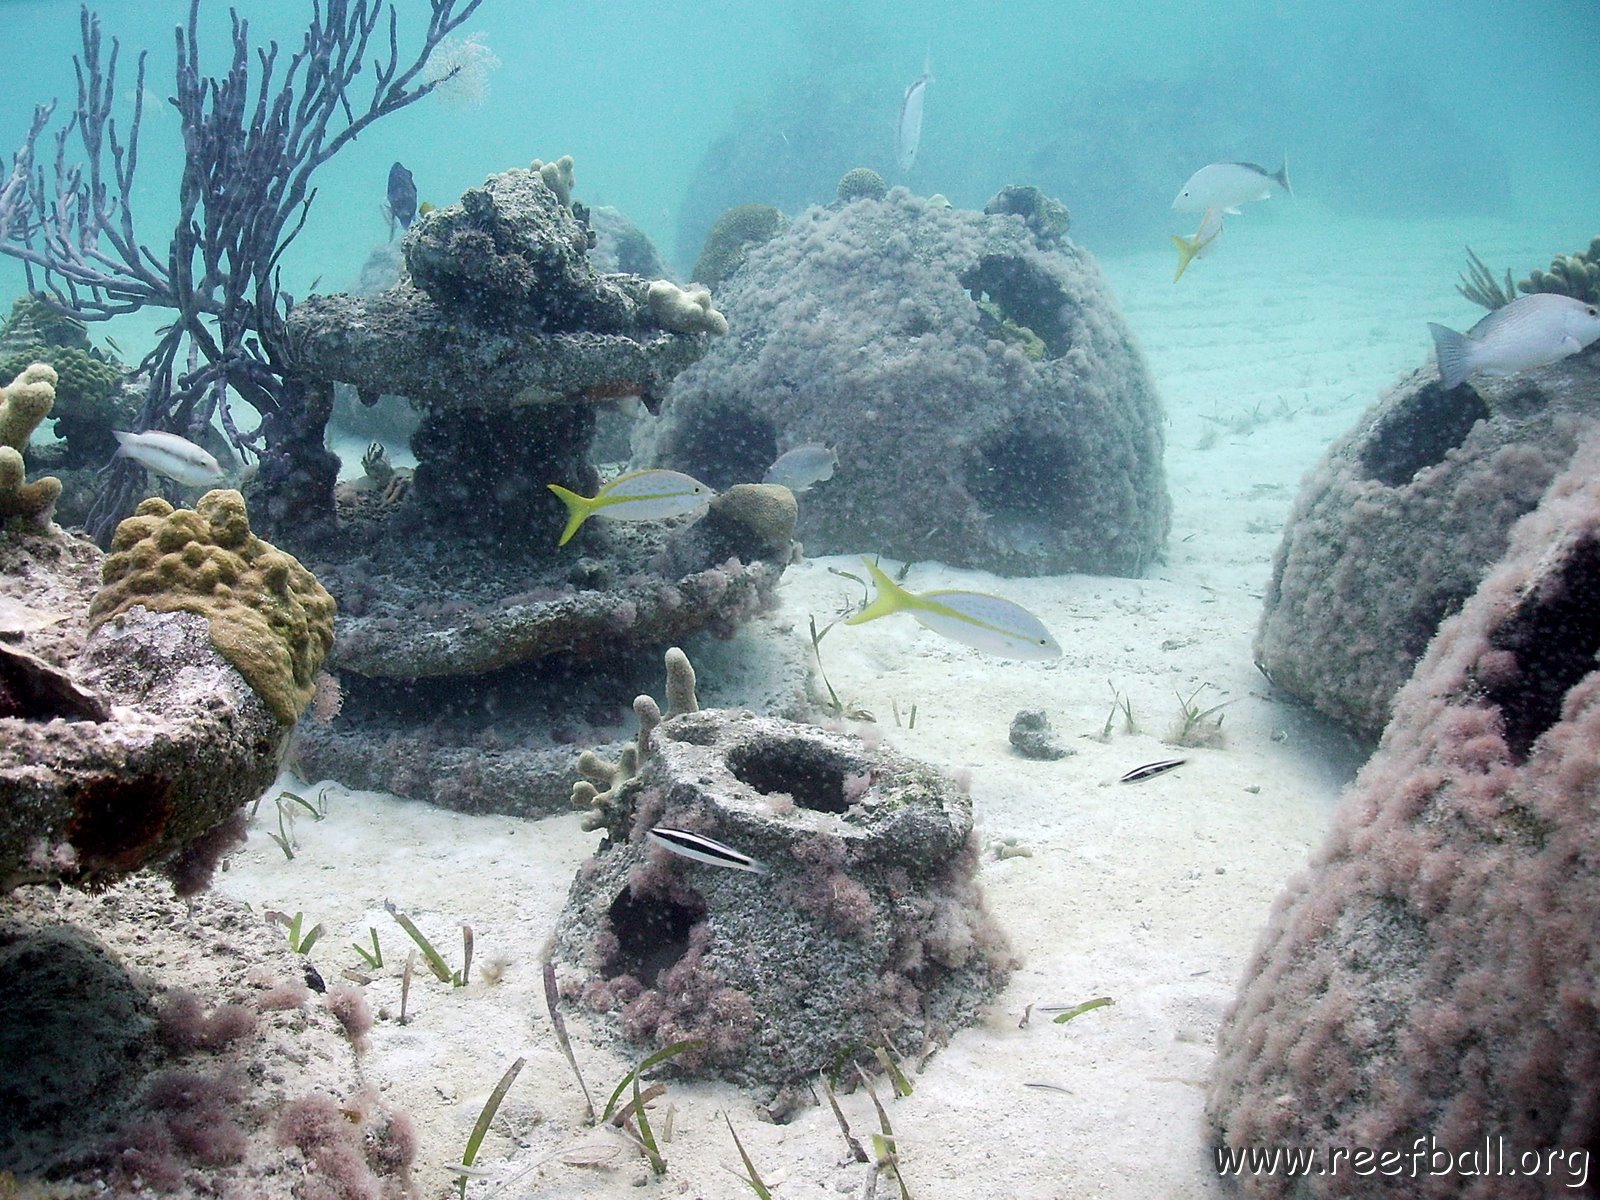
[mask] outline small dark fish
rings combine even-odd
[[[388,178],[387,197],[389,211],[402,227],[408,230],[416,217],[418,194],[412,173],[398,161],[391,166]]]
[[[313,991],[322,994],[326,992],[326,984],[319,972],[308,960],[303,965],[303,972],[306,985]]]
[[[647,837],[651,842],[674,854],[711,865],[756,873],[766,873],[766,867],[749,856],[713,839],[687,831],[663,827],[655,827],[648,832]]]
[[[1140,766],[1129,771],[1120,778],[1120,782],[1125,783],[1139,782],[1165,773],[1187,763],[1187,758],[1175,758],[1156,761]]]

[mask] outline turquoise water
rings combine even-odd
[[[1146,3],[1120,10],[1100,3],[967,4],[707,3],[686,6],[489,0],[467,27],[501,62],[476,108],[430,99],[377,125],[318,173],[319,196],[284,273],[290,292],[338,288],[388,232],[379,208],[389,163],[399,158],[413,170],[423,199],[446,204],[493,171],[573,153],[581,199],[622,209],[686,273],[715,214],[733,203],[764,199],[791,211],[828,198],[842,169],[866,164],[924,194],[942,191],[959,205],[979,206],[1005,182],[1035,182],[1070,205],[1076,238],[1104,256],[1157,244],[1190,223],[1165,210],[1188,173],[1214,159],[1253,159],[1274,170],[1286,151],[1298,196],[1326,203],[1331,237],[1342,215],[1497,217],[1546,227],[1549,253],[1575,248],[1593,232],[1600,145],[1584,132],[1597,115],[1592,73],[1600,43],[1600,10],[1586,0],[1558,0],[1514,7],[1495,3]],[[55,0],[13,0],[0,6],[9,54],[0,149],[19,144],[33,102],[58,96],[70,108],[78,8]],[[174,28],[189,6],[169,0],[104,5],[104,31],[125,46],[118,92],[132,97],[132,50],[149,49],[149,100],[171,94]],[[138,232],[158,253],[166,242],[180,147],[176,118],[159,102],[144,123]],[[894,134],[901,94],[928,60],[932,69],[922,144],[909,178],[894,172]],[[242,4],[253,37],[294,41],[310,3]],[[228,26],[224,4],[203,3],[206,66],[221,70]],[[426,7],[402,3],[402,46],[415,41]],[[0,291],[17,291],[18,274],[0,267]]]

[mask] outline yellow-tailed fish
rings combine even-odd
[[[907,612],[928,629],[986,653],[1023,660],[1044,661],[1061,657],[1061,648],[1043,624],[1030,612],[1013,602],[990,594],[957,590],[936,590],[914,594],[895,582],[872,561],[864,559],[876,589],[875,599],[864,609],[844,623],[854,625],[899,612]]]
[[[658,520],[695,512],[706,506],[715,495],[712,488],[684,473],[662,469],[649,469],[624,474],[601,488],[594,497],[583,497],[557,484],[546,485],[566,504],[570,517],[557,545],[565,545],[589,517],[596,516],[614,520],[637,521]]]
[[[1178,250],[1180,258],[1173,282],[1177,282],[1193,259],[1204,257],[1210,250],[1221,234],[1223,226],[1223,211],[1218,208],[1208,208],[1195,234],[1188,238],[1173,234],[1172,241]]]

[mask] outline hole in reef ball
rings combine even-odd
[[[691,928],[706,917],[706,906],[696,896],[692,905],[659,895],[640,897],[630,887],[619,894],[609,908],[608,916],[619,946],[607,970],[608,977],[631,975],[647,988],[654,987],[660,974],[678,962],[688,950]]]
[[[764,794],[789,794],[799,807],[821,812],[844,813],[851,805],[845,794],[844,781],[846,774],[862,771],[861,765],[842,758],[827,746],[799,738],[778,741],[754,743],[734,748],[727,756],[728,767],[737,779]]]

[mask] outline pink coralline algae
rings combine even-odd
[[[1409,1152],[1416,1144],[1461,1153],[1490,1144],[1523,1166],[1542,1156],[1540,1174],[1420,1173],[1398,1192],[1379,1173],[1294,1179],[1262,1173],[1244,1181],[1246,1194],[1264,1198],[1387,1195],[1515,1198],[1565,1194],[1600,1132],[1600,837],[1595,819],[1600,784],[1600,436],[1590,436],[1535,510],[1512,528],[1507,554],[1460,612],[1444,623],[1395,705],[1382,744],[1342,802],[1331,838],[1279,902],[1234,1007],[1224,1022],[1208,1113],[1216,1143],[1236,1149],[1293,1144]]]
[[[1511,525],[1535,507],[1588,432],[1598,427],[1594,398],[1600,386],[1600,359],[1578,356],[1537,371],[1504,378],[1476,376],[1466,386],[1445,390],[1431,367],[1421,369],[1380,398],[1309,474],[1277,552],[1255,647],[1257,660],[1275,683],[1335,719],[1375,738],[1391,716],[1391,703],[1445,616],[1457,610],[1505,551]]]

